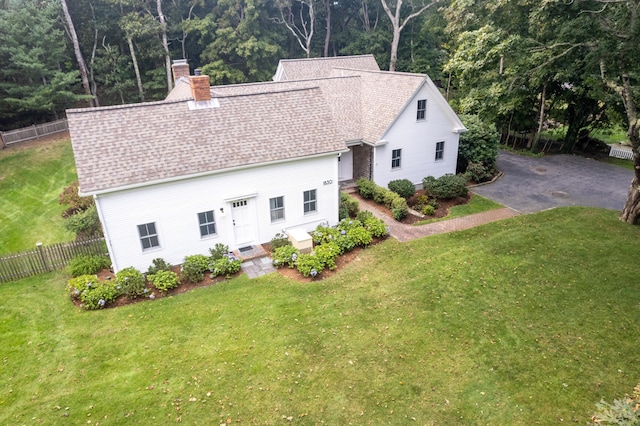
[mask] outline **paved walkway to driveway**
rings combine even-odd
[[[633,171],[613,165],[582,157],[571,155],[555,155],[538,158],[528,157],[501,151],[498,157],[497,166],[505,174],[493,184],[472,188],[474,192],[523,213],[530,213],[562,206],[579,206],[600,207],[615,210],[622,210],[627,197],[627,191],[633,177]]]

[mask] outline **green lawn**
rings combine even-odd
[[[0,255],[6,253],[34,248],[38,241],[47,244],[72,240],[75,236],[62,228],[63,220],[61,214],[66,208],[58,204],[57,199],[59,194],[68,184],[77,179],[71,145],[68,139],[53,142],[26,149],[16,146],[0,151]]]
[[[513,425],[585,423],[601,398],[611,401],[629,391],[640,381],[640,355],[637,338],[640,321],[637,256],[640,228],[619,222],[614,211],[582,208],[563,208],[497,222],[462,232],[434,236],[407,243],[390,240],[363,251],[355,261],[329,279],[306,285],[272,274],[252,281],[244,276],[175,297],[93,312],[78,311],[67,299],[63,273],[45,275],[0,286],[0,424],[166,424],[173,423],[218,425],[227,421],[266,424],[472,424]]]

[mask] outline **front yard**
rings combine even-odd
[[[403,244],[391,239],[362,251],[349,265],[321,282],[300,283],[275,273],[250,281],[245,275],[184,294],[102,311],[81,311],[68,301],[64,273],[41,276],[0,286],[0,360],[0,424],[165,424],[179,422],[190,424],[256,423],[341,424],[550,424],[573,421],[585,425],[600,398],[610,401],[631,391],[640,380],[640,359],[637,349],[640,297],[637,285],[637,251],[640,229],[619,222],[614,211],[582,208],[564,208],[493,223],[462,232],[440,235]]]

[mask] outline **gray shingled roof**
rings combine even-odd
[[[274,80],[280,81],[303,80],[327,77],[331,75],[333,68],[338,67],[375,71],[379,71],[380,69],[373,55],[360,55],[358,56],[343,56],[320,58],[292,59],[283,59],[279,63]]]
[[[255,94],[217,97],[220,107],[195,110],[190,110],[186,101],[168,101],[99,108],[71,109],[67,113],[79,180],[81,193],[88,194],[196,175],[205,174],[240,166],[272,162],[345,150],[345,141],[338,136],[337,128],[320,90],[316,87]]]

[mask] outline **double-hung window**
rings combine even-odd
[[[426,99],[422,99],[417,101],[417,119],[418,121],[427,119],[426,118],[426,109],[427,101]]]
[[[202,238],[216,234],[216,228],[214,212],[213,210],[203,212],[199,213],[198,212],[198,216],[200,232]]]
[[[155,247],[159,247],[159,241],[157,232],[155,222],[139,225],[137,224],[143,251],[144,250],[150,249]]]
[[[269,203],[270,201],[270,211],[271,223],[281,221],[285,219],[284,210],[284,199],[283,195],[278,197],[270,198]]]
[[[314,189],[312,190],[304,191],[303,195],[304,201],[304,214],[313,213],[317,211],[317,205],[316,190]]]
[[[392,150],[392,154],[391,165],[392,169],[400,168],[401,164],[401,158],[402,150],[400,149],[394,149]]]
[[[442,160],[444,155],[444,146],[445,142],[443,141],[436,143],[435,158],[435,160]]]

